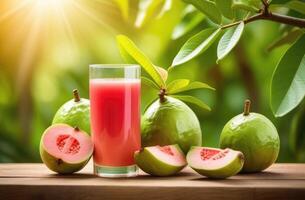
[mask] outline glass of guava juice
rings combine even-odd
[[[94,164],[94,173],[99,176],[104,177],[130,177],[138,175],[138,169],[134,161],[134,152],[140,149],[141,145],[140,134],[140,66],[132,64],[94,64],[90,66],[90,102],[91,124],[91,131],[94,144],[94,152],[93,156]]]

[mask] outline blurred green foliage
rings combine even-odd
[[[211,22],[200,17],[182,37],[172,39],[173,30],[184,15],[183,11],[186,6],[181,0],[174,0],[171,9],[165,12],[163,16],[152,20],[140,27],[136,27],[134,23],[138,9],[138,0],[131,0],[127,12],[122,1],[98,0],[87,1],[83,0],[61,0],[65,3],[46,4],[36,3],[40,0],[3,0],[0,5],[0,162],[40,162],[39,153],[39,143],[42,133],[51,123],[54,114],[61,105],[72,98],[72,89],[78,88],[82,97],[88,98],[88,65],[94,63],[123,63],[114,37],[119,34],[124,34],[131,38],[144,53],[158,66],[170,66],[174,57],[188,38],[204,28],[209,27]],[[258,21],[247,26],[241,40],[229,55],[216,65],[217,42],[201,55],[195,59],[173,69],[168,76],[169,82],[179,78],[183,78],[207,83],[216,89],[216,91],[192,91],[191,94],[205,101],[212,108],[212,112],[205,112],[190,105],[196,113],[201,123],[203,134],[203,145],[217,147],[220,133],[225,123],[234,116],[242,112],[244,98],[250,98],[253,103],[252,110],[266,115],[276,126],[279,132],[281,140],[281,148],[279,162],[298,162],[298,156],[289,147],[289,136],[292,119],[298,109],[281,118],[274,118],[269,103],[270,80],[275,67],[279,59],[287,49],[287,44],[268,53],[267,47],[283,34],[278,28],[282,26],[273,22]],[[148,103],[156,97],[156,91],[143,84],[142,107],[142,112]],[[61,5],[60,11],[55,9]]]

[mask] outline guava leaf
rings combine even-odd
[[[178,90],[187,86],[190,82],[190,80],[186,79],[178,79],[176,80],[175,80],[169,83],[167,87],[167,91],[168,93],[172,93],[176,90]]]
[[[175,94],[188,91],[198,89],[207,89],[214,90],[216,89],[212,87],[205,83],[194,81],[196,82],[191,82],[191,83],[183,87],[178,88],[174,90],[168,91],[169,94]]]
[[[210,1],[206,0],[183,0],[187,3],[191,4],[195,7],[200,11],[206,15],[210,20],[217,24],[221,24],[222,18],[221,14],[217,7],[216,6],[215,2]]]
[[[158,71],[161,76],[161,77],[165,83],[166,79],[167,81],[168,75],[168,71],[166,69],[156,66],[154,67],[156,67]]]
[[[177,39],[181,37],[192,30],[198,25],[205,19],[205,15],[202,13],[196,10],[192,5],[188,5],[184,10],[181,17],[179,24],[176,25],[172,33],[172,39]]]
[[[210,47],[211,44],[217,39],[221,32],[221,29],[210,28],[202,31],[192,37],[188,40],[186,42],[179,51],[177,55],[175,57],[172,64],[172,67],[183,64],[184,63],[190,60],[203,52]]]
[[[211,108],[206,104],[199,99],[195,97],[191,96],[183,95],[169,95],[175,98],[179,99],[187,103],[193,104],[204,110],[212,111],[211,110]]]
[[[305,15],[305,2],[299,1],[293,0],[295,1],[290,1],[285,4],[286,7],[293,10]]]
[[[140,2],[139,11],[135,24],[138,27],[140,27],[147,23],[149,21],[155,18],[161,17],[163,14],[171,8],[171,0],[143,0],[141,1]]]
[[[286,33],[278,39],[271,44],[269,46],[267,49],[268,51],[272,51],[272,50],[277,48],[283,45],[290,44],[294,43],[304,32],[304,30],[300,29],[296,29],[292,30],[287,33]]]
[[[232,11],[232,6],[233,0],[215,0],[216,5],[219,10],[221,11],[222,15],[229,19],[232,19],[234,16],[233,9]]]
[[[117,4],[122,14],[123,18],[127,21],[129,16],[129,0],[115,0],[115,1]]]
[[[235,10],[243,10],[253,12],[259,12],[259,9],[254,6],[247,4],[243,2],[234,2],[232,6],[232,9]]]
[[[154,89],[159,90],[160,89],[158,85],[156,85],[156,83],[150,79],[142,76],[141,78],[141,82],[146,85]]]
[[[302,35],[287,51],[280,60],[273,74],[271,85],[271,107],[273,112],[276,117],[280,117],[285,115],[299,105],[305,95],[305,35]]]
[[[227,30],[218,43],[217,52],[218,61],[222,59],[227,55],[228,55],[231,50],[235,47],[239,40],[243,32],[244,28],[244,22],[241,22],[240,24],[234,27],[229,28],[229,30]]]
[[[156,84],[160,87],[165,87],[165,82],[161,76],[158,70],[146,56],[145,54],[141,52],[137,46],[127,37],[123,35],[117,35],[117,40],[121,54],[127,61],[131,59],[132,58],[136,63],[140,64],[143,68],[151,77]]]

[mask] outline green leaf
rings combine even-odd
[[[146,85],[157,90],[160,90],[160,87],[158,85],[157,86],[155,82],[148,78],[142,76],[141,78],[141,82]]]
[[[129,0],[115,0],[115,1],[117,4],[121,12],[124,19],[127,20],[129,16]]]
[[[117,40],[120,50],[121,54],[126,61],[127,59],[127,63],[130,59],[133,59],[136,63],[140,64],[143,68],[151,77],[159,87],[165,87],[165,83],[160,74],[158,70],[152,63],[145,55],[145,54],[141,52],[135,44],[127,37],[123,35],[119,35],[117,36]]]
[[[294,10],[300,13],[305,15],[305,2],[299,1],[293,0],[295,1],[290,1],[284,5],[290,9]]]
[[[196,82],[192,82],[184,87],[176,88],[178,89],[174,90],[168,91],[169,94],[174,94],[188,91],[198,89],[207,89],[214,90],[216,89],[212,87],[205,83],[194,81]]]
[[[192,37],[188,40],[186,42],[179,51],[177,55],[175,57],[172,64],[172,68],[174,66],[180,65],[190,60],[203,52],[210,47],[210,46],[217,38],[221,33],[221,29],[210,28],[202,31]]]
[[[206,0],[183,0],[187,3],[191,4],[197,8],[197,9],[203,13],[212,21],[217,24],[221,24],[222,20],[222,17],[220,12],[216,6],[216,5],[214,2]]]
[[[178,79],[176,80],[175,80],[169,83],[167,87],[167,91],[168,93],[172,93],[176,90],[178,90],[187,86],[190,82],[190,80],[186,79]]]
[[[171,0],[144,0],[140,1],[139,11],[135,24],[137,27],[141,27],[142,26],[151,20],[155,18],[161,17],[164,13],[170,9],[171,5]]]
[[[244,28],[244,24],[242,21],[239,25],[231,28],[223,35],[218,44],[217,51],[217,53],[218,61],[222,59],[235,47],[239,40],[243,32]]]
[[[166,82],[166,81],[168,77],[168,71],[166,69],[156,66],[155,66],[157,69],[160,75],[164,82]]]
[[[305,95],[305,34],[290,47],[281,59],[278,64],[275,70],[272,78],[271,87],[271,107],[273,112],[276,117],[280,117],[285,115],[295,108],[301,102]]]
[[[243,10],[253,12],[259,12],[259,9],[254,6],[241,2],[234,2],[232,6],[232,9],[237,10]]]
[[[294,43],[304,32],[304,30],[300,29],[295,29],[291,31],[287,33],[286,33],[278,39],[271,44],[269,46],[267,49],[268,51],[272,51],[274,49],[279,47],[283,45],[290,44]]]
[[[215,0],[216,5],[219,10],[221,11],[222,15],[226,17],[226,18],[233,19],[234,15],[232,8],[232,6],[233,0]]]
[[[175,98],[179,99],[185,102],[193,104],[201,108],[201,109],[211,111],[211,108],[206,104],[199,99],[195,97],[191,96],[183,95],[169,95]]]
[[[188,5],[184,10],[180,20],[179,24],[175,26],[175,27],[172,34],[172,39],[177,39],[181,37],[192,30],[198,25],[205,19],[205,15],[204,15],[200,12],[197,11],[192,5]]]

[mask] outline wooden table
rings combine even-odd
[[[105,200],[110,199],[125,199],[166,200],[170,199],[183,200],[196,200],[201,199],[216,200],[220,199],[223,200],[230,199],[235,200],[244,199],[248,200],[261,199],[277,199],[275,200],[301,199],[305,200],[305,164],[275,164],[264,172],[255,174],[237,175],[225,180],[210,180],[195,173],[189,168],[184,169],[178,176],[158,178],[159,177],[152,177],[141,172],[141,175],[135,178],[128,178],[112,179],[100,178],[92,175],[92,165],[90,164],[79,173],[67,176],[60,176],[55,174],[50,171],[42,164],[0,164],[0,200],[20,199],[59,200],[63,199],[70,200],[75,200],[79,199],[86,200],[101,199]]]

